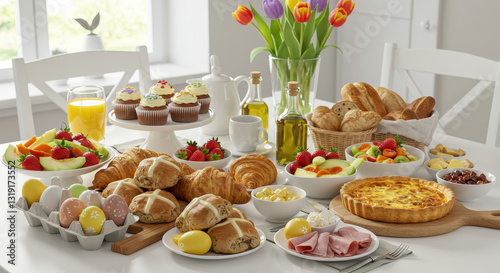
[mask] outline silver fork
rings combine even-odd
[[[384,255],[372,256],[371,256],[367,259],[363,261],[350,266],[341,270],[340,269],[340,273],[348,273],[353,271],[369,263],[374,262],[381,259],[390,259],[394,260],[398,259],[403,256],[405,252],[409,247],[409,245],[402,243],[402,244],[398,246],[395,250]]]

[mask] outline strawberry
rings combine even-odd
[[[187,141],[188,146],[184,149],[190,150],[188,151],[192,151],[190,152],[193,153],[198,149],[197,145],[198,145],[196,141]]]
[[[64,159],[69,158],[71,154],[69,149],[62,146],[57,145],[52,149],[52,153],[51,157],[55,159]]]
[[[84,135],[81,133],[77,133],[79,134],[74,135],[72,139],[72,140],[76,140],[78,141],[84,138]]]
[[[397,147],[402,147],[402,142],[404,141],[399,140],[398,136],[397,136],[393,139],[394,138],[389,138],[385,139],[376,146],[382,151],[386,149],[389,149],[396,150]]]
[[[324,158],[326,158],[326,154],[325,150],[320,146],[322,145],[319,145],[319,149],[312,153],[311,157],[314,158],[318,156],[320,156]]]
[[[79,140],[80,144],[81,145],[88,148],[92,150],[95,150],[94,146],[91,143],[85,136],[84,138],[83,138]]]
[[[176,156],[181,159],[188,160],[192,154],[192,152],[190,150],[186,149],[183,149],[179,150],[179,151]]]
[[[218,138],[213,138],[209,140],[202,146],[210,151],[211,151],[216,148],[221,148],[220,143],[218,140]]]
[[[326,155],[326,159],[339,159],[338,150],[337,148],[331,148],[330,152]]]
[[[82,155],[85,157],[86,161],[84,165],[81,168],[86,167],[98,164],[100,162],[99,160],[99,156],[97,150],[96,152],[92,151],[93,152],[86,152]]]
[[[309,151],[308,151],[302,147],[300,147],[297,149],[296,156],[296,162],[302,166],[306,166],[312,163],[312,157]]]
[[[301,168],[303,167],[301,166],[300,165],[296,163],[292,163],[290,166],[290,172],[291,174],[295,174],[296,169]]]
[[[21,156],[22,163],[21,165],[23,169],[30,170],[42,171],[44,170],[40,163],[38,158],[36,156],[29,154],[25,155],[27,156]]]
[[[207,160],[210,161],[218,160],[224,158],[224,154],[220,148],[214,148],[208,153]]]
[[[191,161],[206,161],[206,157],[205,153],[199,150],[197,150],[194,152],[193,153],[189,159]]]
[[[63,139],[63,138],[67,141],[72,141],[72,135],[69,128],[67,126],[65,122],[63,122],[64,126],[64,129],[61,124],[61,126],[60,131],[57,132],[55,138],[56,139]]]

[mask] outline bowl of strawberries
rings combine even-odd
[[[198,170],[202,169],[208,166],[214,167],[218,169],[223,169],[230,163],[232,155],[231,151],[222,147],[221,143],[219,142],[218,138],[214,137],[205,142],[204,144],[200,145],[195,141],[187,141],[187,146],[183,147],[179,149],[174,152],[173,157],[178,161],[186,164],[192,167],[193,169]]]

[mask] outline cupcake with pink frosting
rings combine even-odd
[[[137,119],[137,115],[135,109],[140,104],[141,96],[139,92],[133,87],[127,86],[121,90],[116,93],[116,99],[112,103],[115,115],[117,119],[130,120]]]

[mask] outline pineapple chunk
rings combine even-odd
[[[452,159],[448,165],[448,168],[462,168],[464,167],[462,163],[458,160],[454,159]]]

